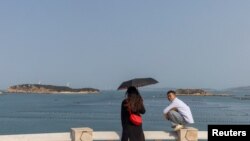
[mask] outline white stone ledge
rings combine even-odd
[[[11,135],[0,135],[0,141],[71,141],[70,133],[66,132],[68,133],[51,133],[35,134],[27,134]]]
[[[72,136],[70,132],[65,132],[67,133],[51,133],[33,134],[29,134],[11,135],[0,135],[0,141],[72,141]],[[157,131],[144,131],[146,141],[147,140],[176,140],[178,137],[177,132]],[[109,141],[116,140],[120,140],[121,133],[120,132],[112,131],[93,131],[93,140],[111,140]],[[198,131],[198,139],[207,139],[207,131]]]

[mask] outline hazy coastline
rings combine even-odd
[[[101,90],[93,88],[83,88],[75,89],[65,86],[46,85],[37,84],[20,84],[22,85],[17,85],[11,86],[7,89],[7,93],[29,93],[46,94],[71,94],[73,93],[78,94],[82,94],[97,93]]]

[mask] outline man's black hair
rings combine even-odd
[[[174,93],[172,94],[176,95],[176,92],[173,90],[169,90],[167,93],[167,95],[171,93]]]

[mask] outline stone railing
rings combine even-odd
[[[120,140],[121,135],[119,132],[111,131],[94,131],[90,128],[72,128],[70,133],[55,133],[33,134],[11,135],[0,135],[0,141],[95,141],[102,140],[113,141]],[[205,140],[207,140],[207,131],[198,131],[197,129],[190,127],[179,130],[179,131],[176,132],[156,131],[144,131],[145,139],[148,140],[160,141],[165,140],[190,141],[198,141],[198,139]]]

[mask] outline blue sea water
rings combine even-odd
[[[121,131],[120,114],[121,103],[124,98],[124,91],[103,91],[98,94],[88,94],[84,95],[74,94],[56,94],[52,95],[48,94],[4,94],[0,95],[0,134],[15,134],[38,133],[63,132],[69,132],[70,128],[79,127],[89,127],[97,131]],[[250,107],[249,92],[237,94],[235,92],[233,96],[178,96],[191,107],[195,122],[193,126],[201,130],[207,130],[207,124],[250,124]],[[163,118],[162,111],[169,103],[166,98],[165,91],[141,91],[147,113],[143,117],[143,129],[148,131],[161,130],[171,130],[170,123]],[[242,98],[240,97],[246,97],[246,99]]]

